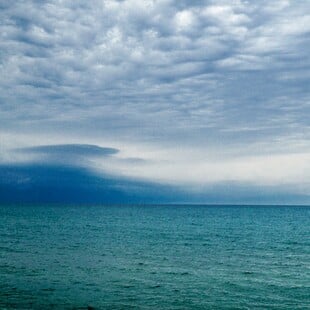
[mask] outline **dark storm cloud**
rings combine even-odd
[[[150,182],[143,182],[121,177],[116,178],[108,174],[99,176],[86,169],[75,166],[55,165],[43,165],[33,164],[31,165],[0,165],[0,203],[91,203],[102,204],[111,203],[115,204],[134,203],[200,203],[249,204],[258,203],[262,204],[269,203],[281,203],[287,204],[294,203],[304,204],[309,200],[309,196],[296,193],[291,189],[284,190],[278,187],[269,188],[263,187],[255,187],[245,184],[223,183],[206,188],[203,192],[192,191],[187,188],[181,188],[173,186],[165,186]]]
[[[184,196],[183,192],[179,189],[172,187],[163,186],[149,182],[141,182],[124,178],[115,178],[109,175],[103,175],[99,176],[84,168],[75,166],[57,165],[43,165],[33,164],[31,165],[0,165],[0,172],[2,177],[0,180],[0,203],[102,203],[145,203],[172,202]]]
[[[18,149],[15,151],[46,155],[51,155],[59,157],[66,156],[105,156],[110,156],[115,154],[119,152],[119,150],[113,148],[101,147],[95,145],[81,144],[65,144],[61,145],[43,145],[39,146],[29,147]]]

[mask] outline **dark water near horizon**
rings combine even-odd
[[[310,228],[310,208],[306,207],[168,206],[0,206],[0,309],[87,309],[87,305],[99,309],[310,309]]]

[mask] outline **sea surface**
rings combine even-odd
[[[31,206],[0,206],[0,309],[88,309],[170,309],[310,309],[310,207],[226,206],[155,205],[151,206]]]

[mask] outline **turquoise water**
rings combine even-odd
[[[310,208],[306,207],[167,206],[12,206],[1,206],[0,214],[0,309],[87,309],[88,305],[98,309],[310,309],[310,242],[309,238]]]

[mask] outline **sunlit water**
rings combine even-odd
[[[98,309],[310,309],[310,207],[252,207],[170,206],[1,206],[0,214],[0,309],[86,309],[88,305]]]

